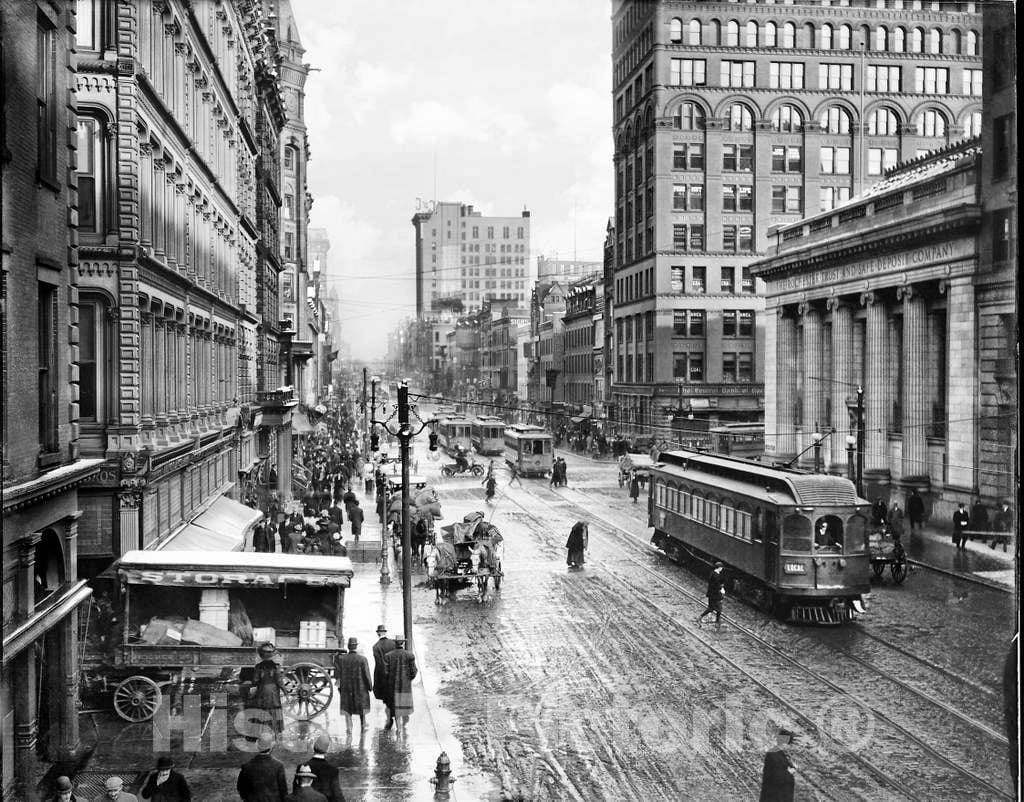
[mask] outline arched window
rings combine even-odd
[[[712,20],[709,24],[709,45],[719,46],[722,44],[721,25],[718,20]]]
[[[867,50],[871,48],[871,28],[867,25],[861,25],[858,30],[859,34],[857,41],[854,42],[850,45]]]
[[[803,28],[803,42],[801,46],[807,48],[812,48],[816,47],[816,29],[814,23],[806,23]]]
[[[887,50],[888,44],[888,29],[884,26],[880,26],[875,30],[874,45],[873,49],[877,51],[883,51]]]
[[[966,39],[965,55],[978,55],[978,35],[976,31],[972,30],[967,32]]]
[[[942,138],[946,137],[947,122],[945,117],[941,111],[930,109],[923,112],[920,116],[918,122],[918,135],[926,137]]]
[[[913,28],[910,33],[909,52],[916,53],[922,52],[923,47],[924,33],[923,29],[919,28]]]
[[[958,30],[954,30],[950,32],[949,40],[950,44],[950,50],[952,54],[962,54],[962,50],[963,44],[961,32]]]
[[[682,35],[683,27],[682,20],[678,18],[673,18],[670,23],[670,41],[674,43],[682,43]]]
[[[843,527],[842,520],[836,515],[826,515],[818,518],[815,523],[814,530],[814,545],[815,551],[824,551],[843,552]]]
[[[778,39],[777,28],[776,24],[773,22],[768,22],[765,26],[764,40],[763,45],[766,47],[776,47]]]
[[[850,134],[851,118],[848,112],[844,109],[838,106],[829,106],[822,114],[820,120],[820,124],[823,131],[830,134]]]
[[[860,514],[856,514],[847,519],[846,530],[846,546],[848,553],[859,551],[867,551],[869,547],[869,534],[866,517]]]
[[[942,32],[938,29],[930,29],[928,40],[928,52],[931,54],[942,54]]]
[[[748,21],[746,24],[746,36],[745,43],[747,47],[756,47],[758,44],[758,26],[756,21]]]
[[[673,116],[673,127],[680,130],[703,130],[704,126],[705,116],[701,107],[694,103],[690,102],[683,102],[676,107]]]
[[[730,20],[726,26],[726,39],[725,44],[728,46],[739,46],[739,26],[738,22],[734,20]]]
[[[798,108],[789,104],[778,107],[772,114],[772,126],[774,130],[782,132],[796,132],[800,131],[803,123],[802,115]]]
[[[79,211],[78,216],[78,234],[103,236],[108,221],[106,211],[110,198],[107,144],[103,123],[98,117],[89,116],[87,112],[79,115],[77,126],[78,142],[77,158],[78,192]]]
[[[796,44],[796,28],[795,24],[791,22],[788,22],[783,25],[780,46],[784,48],[795,48]]]
[[[963,129],[963,134],[965,138],[973,138],[981,135],[981,121],[982,117],[981,112],[971,112],[964,116],[961,122]]]
[[[810,552],[812,544],[812,533],[811,522],[803,516],[795,513],[783,518],[782,535],[782,547],[783,551]]]
[[[693,19],[688,22],[688,44],[693,45],[702,45],[702,25],[700,20]]]
[[[817,46],[821,49],[832,49],[833,45],[833,30],[831,25],[826,23],[822,26],[820,34],[820,40]]]
[[[725,120],[725,130],[736,132],[739,131],[751,131],[753,128],[753,115],[749,108],[743,104],[739,103],[735,103],[728,108]]]
[[[877,136],[895,136],[898,132],[898,119],[895,113],[891,109],[882,107],[874,110],[868,115],[868,135]]]
[[[852,29],[850,25],[844,24],[838,28],[838,36],[837,49],[842,49],[847,50],[851,48],[852,34]]]
[[[893,28],[891,48],[893,52],[904,52],[906,45],[906,31],[901,27]]]

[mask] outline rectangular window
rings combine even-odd
[[[995,118],[993,126],[993,145],[994,149],[992,173],[995,178],[1005,177],[1008,173],[1011,156],[1013,149],[1013,139],[1015,135],[1014,126],[1014,115],[1010,114]]]
[[[673,355],[673,377],[683,379],[687,377],[687,361],[688,354],[685,352],[675,352]]]
[[[723,157],[722,169],[726,172],[751,172],[753,160],[753,145],[725,144],[722,149]]]
[[[744,212],[753,210],[753,188],[749,185],[723,185],[723,203],[722,207],[723,211],[732,212]]]
[[[798,146],[772,146],[772,172],[802,172],[802,148]]]
[[[901,91],[901,70],[899,66],[869,65],[866,71],[867,91],[896,92]]]
[[[291,171],[294,167],[294,150],[290,147],[286,147],[284,154],[284,169]]]
[[[674,266],[670,268],[670,284],[671,292],[679,294],[684,293],[685,269],[681,266]]]
[[[42,12],[37,12],[37,38],[36,42],[37,62],[37,172],[39,179],[55,184],[57,179],[57,114],[58,110],[56,76],[57,67],[56,44],[56,31]]]
[[[868,161],[867,174],[875,176],[882,175],[884,171],[893,168],[897,162],[898,156],[898,150],[894,148],[868,148]]]
[[[688,315],[689,321],[689,331],[688,333],[690,337],[704,337],[706,329],[706,316],[704,310],[690,310]]]
[[[93,118],[80,116],[77,124],[78,136],[77,165],[78,187],[78,229],[80,233],[96,233],[99,229],[98,211],[101,202],[97,190],[102,188],[100,169],[103,154],[99,152],[99,122]]]
[[[967,95],[978,96],[982,96],[982,70],[972,69],[964,69],[962,79],[962,94]]]
[[[820,200],[819,207],[819,211],[829,211],[850,198],[850,187],[821,187],[819,190],[819,196]]]
[[[670,64],[670,85],[693,86],[706,86],[706,60],[684,59],[671,59]]]
[[[37,312],[38,402],[38,433],[41,450],[45,453],[55,452],[59,449],[57,414],[59,400],[57,396],[57,330],[58,314],[57,310],[58,292],[57,286],[38,281]]]
[[[722,313],[722,336],[736,336],[737,318],[737,314],[735,310],[724,310]]]
[[[792,63],[788,62],[770,62],[769,88],[798,89],[804,89],[804,64],[799,62]]]
[[[736,364],[737,355],[734,353],[722,353],[722,381],[729,383],[737,381]]]
[[[677,144],[673,145],[673,169],[696,170],[704,170],[704,153],[703,144],[690,143],[688,144]]]
[[[802,188],[798,186],[774,186],[772,189],[772,212],[779,214],[798,214],[802,213]]]
[[[285,232],[285,251],[284,255],[286,259],[293,259],[294,241],[294,234],[291,232]]]
[[[691,292],[698,294],[702,294],[706,292],[706,267],[700,266],[691,267]]]
[[[694,224],[689,226],[689,250],[694,253],[705,250],[704,229],[704,225],[700,224]]]
[[[753,358],[753,353],[740,353],[738,356],[737,378],[739,382],[751,383],[754,379]]]
[[[95,421],[97,417],[97,370],[98,348],[97,323],[97,305],[84,302],[79,305],[79,414],[82,421]]]
[[[919,93],[934,94],[944,94],[948,93],[948,80],[949,70],[946,68],[926,67],[917,67],[915,70],[915,91]]]
[[[735,293],[734,271],[734,267],[725,266],[721,268],[720,292],[725,293]]]
[[[672,244],[674,250],[686,250],[686,239],[687,233],[685,225],[675,224],[677,225],[673,225],[673,239]]]
[[[724,251],[731,252],[736,252],[737,234],[737,226],[733,225],[725,225],[722,229],[722,246]]]
[[[679,337],[683,337],[687,336],[687,310],[675,310],[673,313],[673,335]]]
[[[688,382],[704,382],[704,358],[703,353],[690,353],[688,356]]]
[[[724,87],[745,88],[755,87],[754,77],[755,73],[754,69],[755,61],[735,61],[723,60],[720,64],[720,86]]]
[[[830,89],[853,90],[853,65],[847,64],[833,64],[819,64],[819,89]]]
[[[750,267],[742,267],[742,278],[741,289],[743,293],[755,293],[755,285],[754,278]]]
[[[741,310],[739,313],[739,336],[752,337],[754,333],[754,312],[751,310]]]
[[[285,194],[284,196],[283,209],[284,217],[287,221],[293,218],[294,197],[292,194]]]
[[[741,252],[748,252],[753,251],[753,230],[752,226],[746,225],[741,225],[739,228],[739,240],[738,247]]]
[[[997,262],[1006,260],[1010,257],[1011,235],[1011,219],[1009,210],[999,210],[994,212],[992,220],[993,228],[992,255],[993,261]]]
[[[820,165],[822,174],[829,174],[848,175],[850,171],[850,147],[821,147],[820,152],[821,161]]]

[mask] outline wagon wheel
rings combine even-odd
[[[130,722],[137,723],[150,720],[161,705],[163,698],[159,687],[156,682],[145,676],[139,675],[133,675],[122,681],[114,691],[113,702],[116,711],[121,718]]]
[[[875,577],[880,578],[884,572],[885,564],[884,562],[872,561],[871,566]]]
[[[902,584],[907,574],[907,565],[905,561],[893,562],[891,569],[891,573],[894,581],[898,584]]]
[[[333,696],[333,685],[329,671],[318,665],[309,663],[300,663],[283,669],[282,690],[285,697],[284,702],[285,711],[298,719],[309,719],[326,710]]]

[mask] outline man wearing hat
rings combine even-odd
[[[340,709],[345,717],[347,733],[351,736],[352,728],[351,716],[358,715],[360,720],[361,732],[365,732],[365,715],[370,709],[369,693],[373,685],[366,658],[357,653],[358,641],[354,637],[348,639],[348,653],[335,655],[334,662],[335,676],[339,692]]]
[[[389,731],[394,720],[398,720],[398,731],[401,735],[406,729],[409,716],[413,712],[412,681],[418,673],[414,655],[405,648],[405,637],[396,637],[395,648],[385,656],[385,680],[390,701],[389,720],[384,729]]]
[[[393,721],[393,714],[391,710],[391,703],[387,691],[387,685],[385,677],[385,655],[395,648],[395,641],[387,637],[387,629],[382,623],[376,630],[379,638],[372,648],[372,652],[375,663],[373,677],[372,691],[375,698],[383,702],[387,709],[389,723]]]
[[[296,790],[286,798],[286,802],[327,802],[327,797],[312,787],[314,781],[316,777],[309,764],[303,764],[298,767],[295,776]]]
[[[258,753],[242,766],[237,781],[236,788],[242,802],[284,802],[288,794],[284,765],[270,755],[275,743],[275,738],[271,733],[264,731],[259,736],[257,742]]]
[[[112,776],[107,779],[104,784],[105,792],[94,798],[93,802],[138,802],[137,798],[134,794],[128,793],[123,791],[123,779],[117,776]]]
[[[51,798],[55,802],[81,802],[81,798],[76,796],[73,791],[73,785],[69,777],[63,775],[56,778],[55,789],[55,795]]]
[[[699,627],[702,627],[706,615],[715,612],[715,622],[716,628],[720,628],[720,623],[722,608],[722,601],[725,595],[725,591],[723,575],[723,563],[716,561],[709,577],[706,593],[708,605],[697,621]]]
[[[169,757],[159,757],[155,768],[149,775],[140,793],[143,800],[151,800],[155,802],[191,802],[192,797],[190,789],[183,775],[173,770],[174,766],[173,760]]]
[[[293,795],[305,786],[300,782],[302,778],[300,773],[303,768],[308,768],[314,776],[310,786],[312,790],[320,794],[329,802],[344,802],[345,798],[340,785],[340,770],[327,761],[327,753],[331,747],[331,738],[325,734],[321,734],[314,742],[314,754],[305,766],[299,765],[292,787]]]
[[[792,743],[794,735],[790,730],[780,729],[777,734],[775,744],[767,751],[763,765],[762,784],[759,800],[763,802],[792,802],[794,798],[795,784],[795,768],[783,748]]]

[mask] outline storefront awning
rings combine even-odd
[[[243,551],[248,534],[263,514],[259,511],[222,496],[214,501],[207,509],[161,546],[159,550],[164,551]]]

